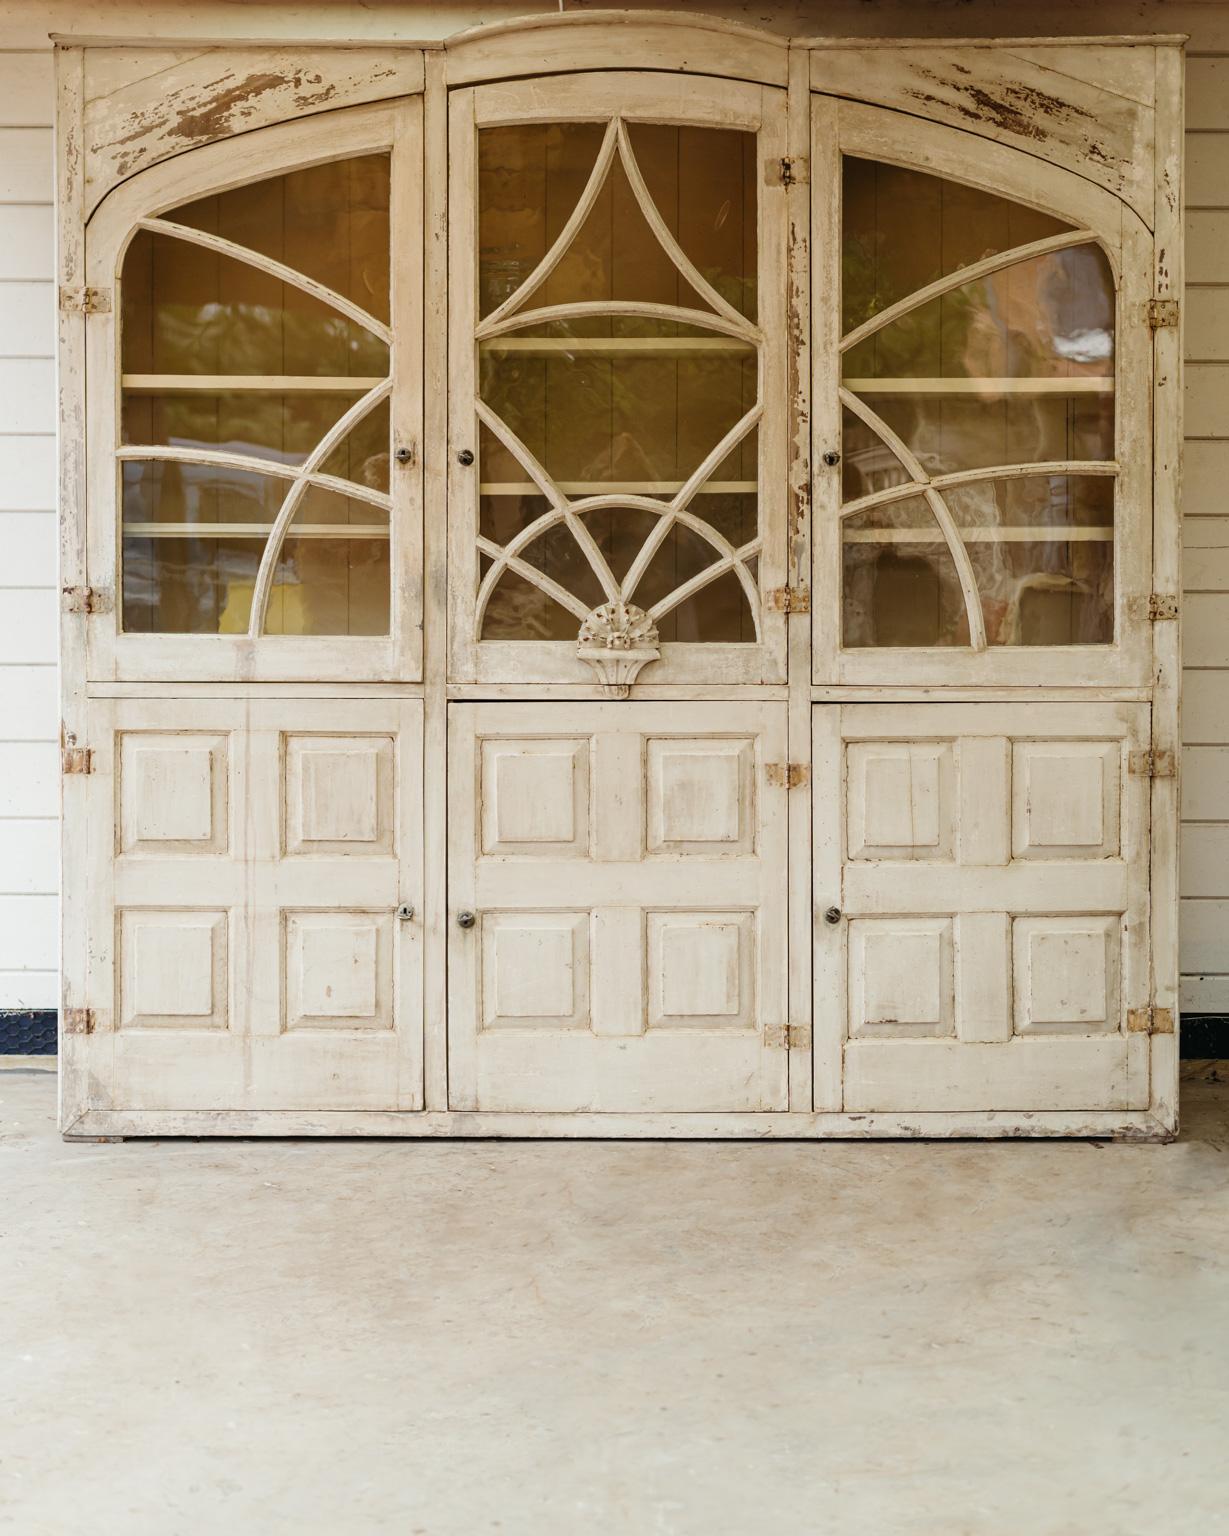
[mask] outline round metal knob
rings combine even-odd
[[[396,914],[399,920],[404,921],[412,920],[415,914],[415,909],[412,903],[408,902],[399,904],[396,910]]]
[[[823,917],[826,923],[833,925],[839,923],[842,917],[842,912],[837,906],[831,906],[824,911]]]
[[[414,459],[414,451],[412,447],[408,446],[401,446],[396,449],[394,456],[397,462],[402,465],[408,465],[412,463]]]
[[[840,461],[840,456],[839,452],[830,450],[822,454],[822,462],[829,467],[835,467]]]
[[[462,449],[457,454],[457,459],[458,463],[464,466],[469,466],[473,464],[475,460],[475,456],[472,450],[468,449]]]
[[[460,927],[464,929],[470,929],[475,925],[476,919],[475,914],[471,911],[463,911],[457,914],[457,922]]]

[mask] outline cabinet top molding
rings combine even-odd
[[[74,113],[79,113],[83,212],[88,219],[108,193],[135,174],[197,147],[272,125],[419,93],[424,89],[426,56],[443,57],[440,69],[450,87],[508,79],[622,69],[717,76],[785,88],[791,55],[808,52],[812,91],[892,109],[997,140],[1079,173],[1123,199],[1152,228],[1157,113],[1178,105],[1156,100],[1157,60],[1184,40],[1177,35],[1062,38],[926,39],[790,38],[715,17],[668,11],[607,10],[533,16],[472,27],[435,41],[217,41],[168,44],[120,37],[55,37],[62,78],[74,80]]]

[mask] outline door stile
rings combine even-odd
[[[402,101],[395,114],[389,211],[394,253],[390,265],[392,330],[396,341],[393,351],[393,392],[390,406],[391,578],[390,615],[394,664],[400,677],[418,682],[423,676],[423,326],[423,242],[413,236],[424,227],[424,185],[423,106],[421,95]],[[396,454],[408,449],[412,457],[403,463]]]
[[[837,683],[841,609],[840,536],[841,466],[825,464],[824,454],[840,453],[842,420],[838,393],[840,376],[841,206],[840,102],[833,97],[810,96],[811,213],[810,240],[813,291],[820,296],[811,313],[811,543],[812,547],[811,660],[808,682]]]
[[[814,177],[792,176],[786,188],[786,347],[788,476],[787,523],[787,585],[793,589],[809,589],[811,529],[810,375],[811,363],[811,204]],[[813,1061],[813,990],[811,948],[811,772],[806,783],[789,791],[787,803],[788,891],[788,936],[789,1106],[793,1113],[812,1109]],[[811,765],[811,620],[809,612],[791,612],[787,619],[788,759],[791,764]],[[810,165],[810,52],[790,49],[787,104],[787,155],[792,164]]]
[[[449,521],[449,295],[448,168],[449,106],[444,55],[430,52],[425,57],[423,152],[424,219],[423,391],[424,583],[424,862],[422,904],[424,939],[424,1090],[427,1110],[448,1108],[447,969],[448,900],[447,877],[447,721]]]
[[[1163,595],[1181,592],[1180,506],[1182,449],[1183,336],[1181,298],[1184,284],[1182,195],[1184,58],[1181,48],[1156,49],[1156,100],[1157,104],[1154,298],[1179,302],[1179,325],[1156,329],[1153,341],[1153,505],[1152,590]],[[1179,897],[1179,777],[1151,779],[1150,956],[1150,998],[1152,1006],[1171,1010],[1175,1031],[1150,1036],[1150,1108],[1167,1130],[1176,1130],[1178,1121]],[[1170,752],[1176,765],[1180,744],[1181,624],[1175,620],[1151,624],[1153,653],[1152,750]]]

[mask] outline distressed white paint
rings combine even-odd
[[[18,463],[18,455],[14,453],[14,468],[34,476],[38,474],[38,466],[30,452],[22,452]],[[20,675],[20,682],[16,685],[26,690],[27,695],[39,675],[25,667],[12,669]],[[329,24],[327,8],[321,8],[320,13],[308,19],[313,28],[327,27]],[[219,31],[223,31],[230,27],[250,27],[253,23],[253,18],[245,17],[226,23],[226,28],[219,22]],[[1201,709],[1206,717],[1209,708],[1216,714],[1219,710],[1212,692],[1205,691],[1205,702]],[[384,31],[395,30],[403,24],[402,19],[397,17],[392,18],[391,25],[387,16],[380,18],[384,24]],[[198,28],[206,24],[208,17],[212,14],[206,5],[196,24]],[[1223,725],[1212,727],[1220,732],[1216,739],[1223,740],[1229,733],[1224,729]],[[279,24],[284,30],[288,24],[286,18],[274,17],[275,29]],[[420,12],[417,18],[420,34],[423,29],[424,16]],[[178,27],[183,24],[178,17],[172,21],[168,20],[168,25]],[[22,511],[30,510],[25,504],[17,503],[17,509]],[[28,449],[36,440],[29,438],[23,446]],[[82,19],[88,22],[88,16],[84,10],[81,14]],[[44,474],[50,467],[50,461],[46,460]],[[309,24],[300,18],[300,26]],[[4,452],[4,446],[0,443],[0,453]],[[1218,483],[1223,484],[1225,480],[1221,476]],[[105,21],[109,21],[111,17],[101,17]],[[1069,19],[1063,24],[1070,25]],[[1217,483],[1215,476],[1212,483]],[[15,265],[21,265],[19,260]],[[1223,713],[1219,718],[1224,719]],[[968,21],[964,18],[966,26]],[[439,20],[433,17],[433,21]]]

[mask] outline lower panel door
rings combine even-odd
[[[421,704],[418,700],[96,700],[89,859],[93,878],[89,910],[94,1032],[74,1041],[70,1070],[89,1072],[94,1106],[127,1109],[390,1109],[422,1106],[421,922],[397,909],[421,901]]]
[[[815,939],[817,1064],[843,1062],[843,1101],[846,1111],[1052,1111],[1138,1109],[1148,1106],[1148,1036],[1128,1030],[1128,1011],[1148,1005],[1148,778],[1130,773],[1130,754],[1150,744],[1146,705],[1079,703],[832,705],[814,710]]]
[[[786,898],[785,789],[767,786],[766,765],[785,762],[786,707],[777,703],[548,703],[451,705],[449,751],[449,1083],[452,1108],[513,1111],[755,1111],[788,1109],[786,1022]]]

